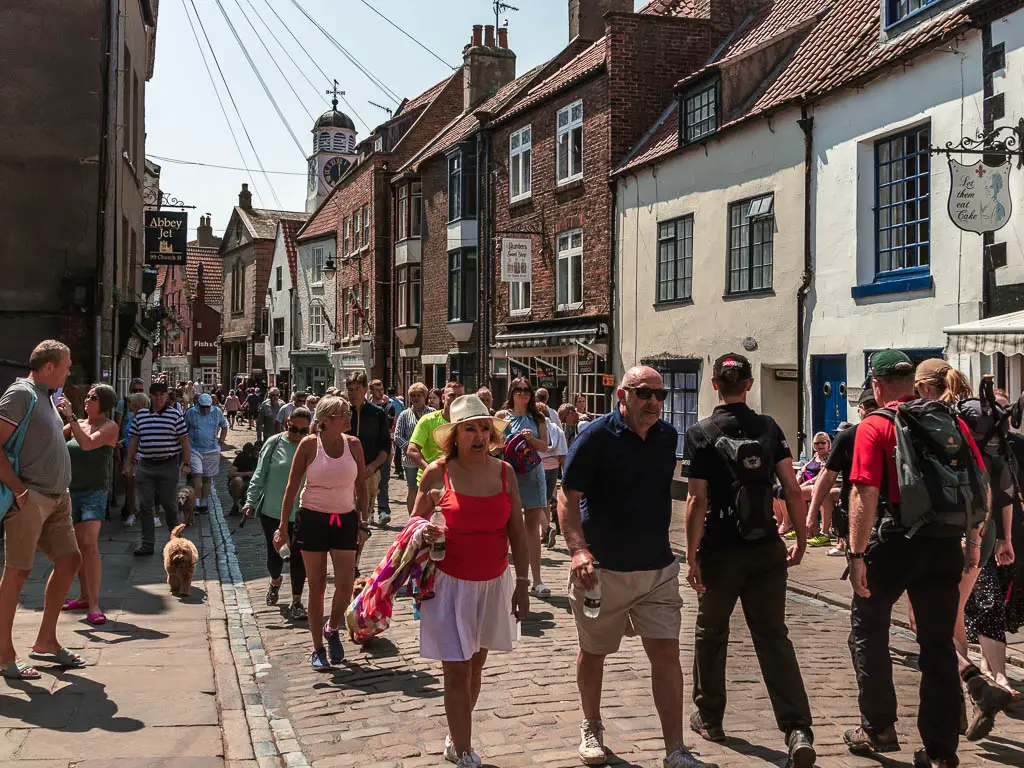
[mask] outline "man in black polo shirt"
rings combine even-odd
[[[142,519],[142,545],[133,552],[138,556],[153,555],[155,550],[155,531],[154,518],[155,508],[158,503],[165,512],[168,532],[177,525],[178,503],[177,498],[178,474],[188,474],[191,454],[185,421],[180,411],[168,404],[167,384],[163,381],[154,381],[150,387],[151,409],[137,412],[129,431],[130,443],[124,466],[124,475],[135,476],[139,507]],[[136,453],[140,457],[137,466],[135,461]]]
[[[691,729],[710,741],[724,741],[722,723],[726,705],[726,664],[730,619],[739,598],[777,721],[789,749],[788,768],[810,768],[815,762],[809,703],[785,620],[787,568],[800,562],[807,544],[802,494],[792,466],[792,455],[781,430],[771,417],[758,415],[746,405],[746,397],[754,382],[749,361],[740,354],[726,354],[715,361],[712,381],[720,400],[712,415],[686,432],[682,475],[688,478],[687,523],[687,580],[700,597],[695,632],[693,700],[696,706],[690,720]],[[772,515],[771,468],[784,490],[787,508],[797,534],[796,544],[788,551],[779,536]]]
[[[351,425],[348,434],[358,437],[362,446],[366,465],[365,469],[367,509],[361,512],[363,518],[368,524],[373,518],[373,507],[377,498],[381,477],[381,466],[388,465],[391,449],[391,440],[388,418],[384,410],[370,402],[367,398],[368,384],[366,374],[360,371],[351,373],[346,380],[346,387],[351,406]],[[385,526],[387,521],[383,520],[380,525]]]
[[[679,650],[682,599],[679,588],[679,565],[668,540],[673,505],[670,493],[677,440],[676,429],[659,418],[666,393],[661,375],[647,366],[630,368],[617,391],[618,405],[577,437],[567,457],[559,500],[559,515],[563,534],[572,556],[569,592],[579,640],[577,675],[584,718],[578,755],[585,764],[594,765],[606,762],[600,709],[605,656],[618,650],[623,635],[640,636],[652,667],[653,698],[661,721],[666,748],[665,768],[699,768],[704,765],[684,745],[682,717],[683,681]],[[583,593],[600,584],[600,614],[594,619],[583,614]]]

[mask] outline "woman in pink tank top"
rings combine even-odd
[[[355,572],[356,552],[367,536],[369,528],[361,518],[359,510],[366,509],[365,466],[362,449],[358,439],[346,434],[351,420],[350,404],[344,397],[326,396],[317,403],[315,418],[317,432],[303,439],[294,456],[282,505],[282,523],[274,538],[274,545],[279,549],[288,541],[287,521],[300,487],[299,508],[294,531],[295,544],[301,551],[309,586],[308,620],[313,642],[311,665],[315,671],[329,671],[331,665],[340,663],[345,656],[339,629],[351,598]],[[322,626],[327,575],[327,558],[329,552],[333,566],[336,584],[328,620]]]
[[[444,531],[446,555],[438,562],[434,597],[421,604],[420,656],[443,661],[444,693],[449,731],[445,745],[445,758],[461,767],[481,765],[471,746],[473,703],[478,695],[488,651],[511,651],[516,635],[515,623],[526,618],[529,609],[527,537],[515,474],[509,465],[489,453],[503,444],[504,420],[494,418],[476,394],[458,397],[451,405],[451,422],[437,428],[433,436],[445,457],[429,465],[422,476],[414,509],[416,515],[430,520],[437,504],[445,517],[444,527],[427,525],[423,539],[430,543]],[[514,581],[507,562],[510,545],[517,575]]]

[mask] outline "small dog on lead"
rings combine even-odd
[[[165,546],[163,552],[163,563],[171,593],[181,596],[189,596],[191,591],[191,583],[198,558],[198,550],[190,540],[181,536],[182,531],[186,528],[185,524],[178,524],[171,533],[171,537]]]
[[[195,492],[194,488],[188,484],[179,488],[177,496],[180,519],[182,519],[185,525],[190,527],[194,525],[196,501]]]

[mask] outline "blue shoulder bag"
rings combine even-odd
[[[3,449],[7,459],[16,475],[19,473],[19,456],[31,417],[37,402],[37,395],[29,389],[31,401],[25,415],[14,432],[5,444]],[[0,520],[2,520],[14,502],[14,492],[4,484],[0,483]]]

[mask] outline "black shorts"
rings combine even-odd
[[[296,520],[294,537],[296,545],[303,551],[312,552],[326,552],[334,550],[354,551],[358,550],[359,516],[355,510],[344,514],[335,514],[325,513],[300,507]]]

